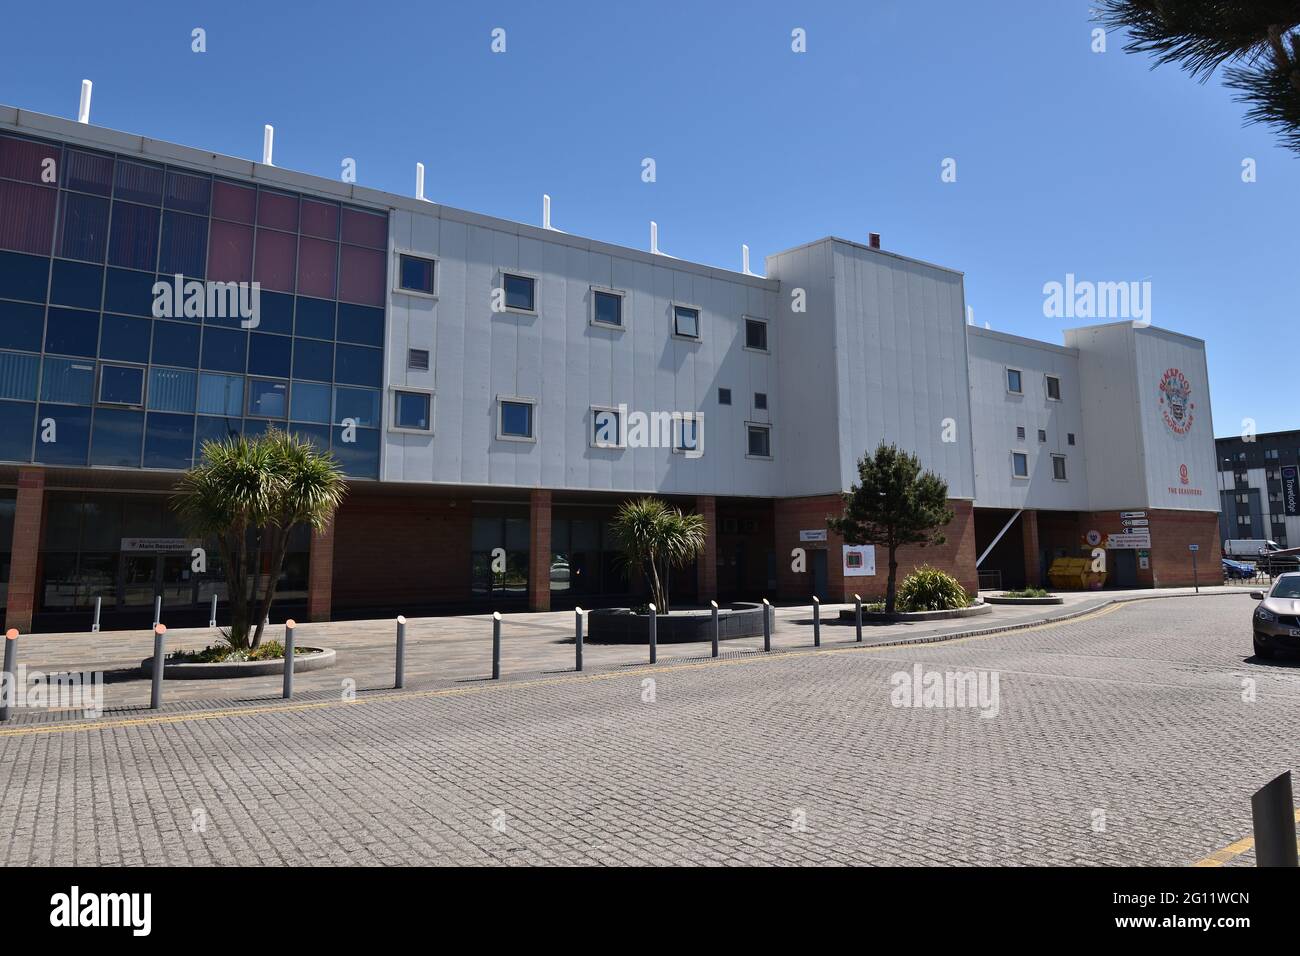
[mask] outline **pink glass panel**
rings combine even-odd
[[[339,300],[368,305],[383,306],[385,302],[386,253],[378,251],[343,245],[341,255],[339,285]]]
[[[297,288],[298,294],[318,298],[333,299],[335,294],[335,281],[338,244],[304,236],[299,241],[298,279]]]
[[[257,197],[255,189],[217,180],[213,186],[213,216],[230,221],[249,224],[254,223]]]
[[[212,219],[211,224],[207,277],[213,281],[234,282],[246,282],[252,280],[253,236],[253,227],[245,225],[226,222]]]
[[[54,159],[53,169],[56,176],[61,175],[62,171],[59,167],[63,152],[60,147],[2,136],[0,136],[0,177],[38,183],[42,181],[43,163],[46,159]]]
[[[50,254],[53,235],[57,194],[55,190],[32,185],[0,181],[0,249],[46,255]]]
[[[298,230],[298,200],[296,196],[261,190],[259,194],[258,215],[258,226],[294,232]]]
[[[342,221],[342,241],[383,250],[387,248],[387,217],[344,206]]]
[[[256,261],[254,277],[266,291],[293,292],[297,236],[258,228],[256,240]]]
[[[339,206],[303,199],[301,207],[301,232],[306,235],[332,240],[336,240],[338,236],[339,218]]]

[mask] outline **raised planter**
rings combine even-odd
[[[284,674],[284,657],[262,661],[198,663],[167,662],[164,666],[164,679],[222,679],[276,675]],[[334,649],[314,648],[304,648],[307,653],[294,654],[294,674],[333,666],[337,658]],[[153,657],[142,660],[141,669],[146,676],[153,676]]]
[[[984,602],[991,605],[1021,605],[1025,606],[1046,605],[1060,605],[1064,603],[1063,597],[1054,596],[1027,598],[1017,598],[994,596],[986,596],[982,598]]]
[[[874,624],[909,622],[922,622],[971,617],[992,613],[992,606],[981,601],[968,607],[950,610],[914,612],[897,612],[890,614],[880,611],[863,611],[863,622]],[[840,610],[840,621],[845,622],[856,622],[856,608]]]
[[[586,640],[596,643],[629,644],[649,644],[649,614],[636,614],[627,608],[591,610],[588,615]],[[682,643],[710,641],[712,637],[712,610],[688,610],[657,615],[657,643]],[[763,629],[762,604],[736,603],[719,610],[719,640],[761,635]]]

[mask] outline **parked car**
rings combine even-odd
[[[1253,579],[1257,573],[1256,566],[1250,563],[1226,558],[1222,558],[1222,566],[1225,580],[1246,580]]]
[[[1260,602],[1253,612],[1253,637],[1256,656],[1267,659],[1283,654],[1300,651],[1300,571],[1281,574],[1273,583],[1267,594],[1259,591],[1251,592],[1251,597]]]

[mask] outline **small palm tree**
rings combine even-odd
[[[227,639],[234,649],[255,649],[260,645],[285,559],[291,532],[302,524],[319,531],[327,526],[346,493],[346,483],[332,454],[321,454],[312,444],[274,428],[257,437],[234,436],[223,441],[206,441],[201,448],[201,461],[182,477],[172,504],[191,534],[215,541],[223,564],[232,619]],[[263,553],[269,556],[269,573],[259,595],[258,584]]]
[[[623,504],[612,522],[612,531],[622,550],[625,562],[642,568],[650,584],[652,600],[660,612],[669,613],[668,575],[670,568],[685,566],[698,556],[707,542],[707,531],[704,517],[694,514],[686,514],[656,498],[648,497]]]

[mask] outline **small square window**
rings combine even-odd
[[[1073,447],[1076,443],[1075,433],[1067,433],[1067,444]]]
[[[394,394],[394,424],[396,428],[415,431],[431,431],[431,394],[423,392],[396,390]]]
[[[1047,432],[1040,428],[1037,432],[1038,443],[1046,443],[1047,439]]]
[[[1007,389],[1010,393],[1022,394],[1022,378],[1020,370],[1008,368],[1006,371]]]
[[[417,349],[408,349],[408,370],[414,370],[425,371],[429,370],[430,354],[429,350]]]
[[[1048,399],[1059,401],[1061,398],[1060,379],[1054,376],[1045,376],[1047,395]]]
[[[435,290],[435,260],[406,254],[399,254],[399,290],[433,295]]]
[[[592,320],[594,324],[622,328],[622,315],[623,295],[615,292],[599,290],[593,290],[593,311]]]
[[[623,446],[622,422],[620,413],[617,409],[603,408],[593,408],[592,413],[593,432],[592,439],[592,446],[600,448],[618,448]]]
[[[700,424],[697,418],[691,415],[675,416],[673,420],[673,446],[675,451],[695,456],[701,453]]]
[[[695,338],[700,338],[699,309],[683,306],[674,306],[674,334],[682,337]]]
[[[1018,440],[1024,440],[1026,436],[1025,426],[1017,426],[1016,431],[1016,436]]]
[[[535,303],[536,279],[529,276],[506,273],[503,276],[503,283],[505,299],[505,307],[509,310],[525,312],[536,312]]]
[[[732,396],[730,388],[720,388],[718,390],[718,404],[729,406],[732,404]]]
[[[1067,480],[1066,467],[1066,456],[1052,455],[1053,473],[1053,478],[1059,481],[1063,481]]]
[[[754,408],[757,410],[767,410],[767,397],[766,393],[756,392],[754,395]]]
[[[747,445],[749,457],[764,458],[770,458],[770,427],[762,425],[747,424]]]
[[[500,399],[499,404],[498,438],[505,440],[534,440],[533,403],[520,400]]]
[[[1019,478],[1028,478],[1028,461],[1027,454],[1023,452],[1012,452],[1013,476]]]
[[[137,406],[143,404],[144,369],[139,367],[104,365],[101,369],[99,401],[104,404],[113,404]]]
[[[248,382],[247,405],[247,414],[251,416],[280,419],[286,417],[288,391],[287,382],[250,378]]]
[[[761,351],[768,352],[767,333],[767,325],[765,321],[746,318],[745,323],[745,348]]]

